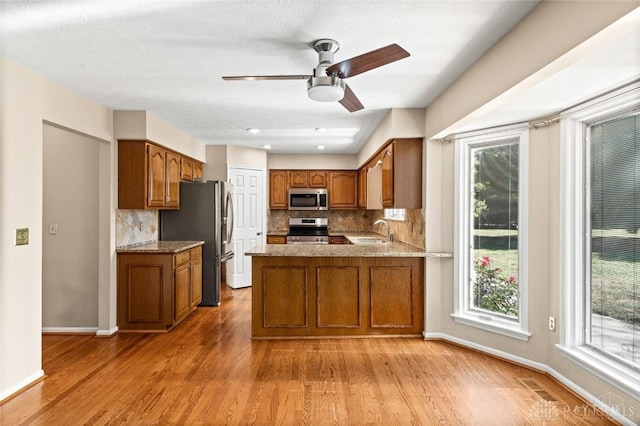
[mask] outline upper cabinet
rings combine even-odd
[[[181,180],[186,181],[193,181],[194,171],[194,161],[187,157],[182,157],[181,162],[181,167],[180,176]]]
[[[361,168],[358,172],[358,208],[367,208],[367,166]]]
[[[394,139],[389,141],[369,162],[365,167],[367,171],[366,191],[367,195],[367,203],[366,208],[371,209],[394,208],[417,209],[422,207],[422,138],[411,138],[409,139]]]
[[[288,209],[288,172],[285,170],[270,170],[269,175],[269,205],[270,209]]]
[[[327,172],[322,170],[288,170],[288,176],[289,188],[327,188]]]
[[[178,154],[146,141],[132,141],[120,140],[118,144],[118,209],[179,209],[179,187],[181,167],[181,156]]]
[[[182,181],[195,182],[202,182],[202,169],[203,171],[202,163],[189,157],[183,156],[181,158],[180,178]]]
[[[198,161],[194,161],[193,177],[193,181],[198,182],[202,182],[203,180],[203,163]]]
[[[353,209],[358,208],[358,198],[357,194],[358,180],[358,171],[352,170],[347,171],[329,171],[329,183],[328,187],[329,205],[329,209]]]

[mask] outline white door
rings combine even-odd
[[[266,206],[264,202],[264,181],[265,171],[260,169],[229,167],[229,179],[233,186],[234,200],[234,258],[226,264],[226,279],[227,285],[233,288],[238,288],[251,286],[252,279],[251,268],[252,260],[251,256],[245,256],[245,252],[257,244],[263,244],[265,240],[264,225],[266,218]]]

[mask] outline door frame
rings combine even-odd
[[[237,166],[227,165],[227,181],[233,185],[231,175],[233,170],[245,170],[254,171],[260,173],[262,178],[262,207],[261,205],[263,229],[259,239],[261,244],[265,244],[268,225],[268,213],[266,195],[267,197],[267,184],[266,180],[267,174],[267,170],[265,167],[251,166]],[[225,281],[229,287],[234,288],[233,283],[234,280],[231,268],[225,267]],[[239,211],[238,206],[234,206],[235,215]],[[239,253],[234,253],[234,257],[239,256]],[[237,235],[237,231],[234,228],[234,235]],[[234,219],[234,223],[238,223],[235,219]],[[243,258],[244,254],[242,254]]]

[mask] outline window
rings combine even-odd
[[[519,125],[458,135],[456,139],[456,186],[458,194],[456,200],[456,294],[454,318],[457,322],[478,327],[523,340],[529,337],[528,328],[526,272],[527,210],[527,177],[526,162],[528,151],[528,125]]]
[[[637,397],[640,386],[640,236],[638,232],[640,223],[640,84],[635,84],[567,111],[562,117],[563,183],[563,220],[562,227],[563,249],[563,330],[561,348],[565,355],[579,364]]]
[[[403,221],[405,220],[406,213],[406,209],[401,209],[397,208],[399,209],[384,209],[384,219]]]

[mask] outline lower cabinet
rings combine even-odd
[[[252,337],[354,336],[373,335],[420,335],[424,327],[424,302],[423,298],[424,274],[424,258],[416,257],[400,258],[396,257],[378,258],[370,257],[346,258],[259,257],[253,258],[252,317]]]
[[[192,312],[202,300],[202,246],[175,253],[118,253],[118,283],[117,310],[118,326],[120,330],[153,331],[167,331],[177,324]]]
[[[282,235],[272,235],[268,234],[266,238],[266,243],[269,244],[286,244],[286,236]]]

